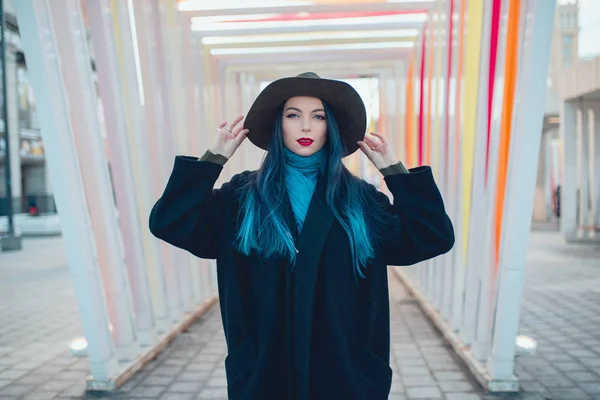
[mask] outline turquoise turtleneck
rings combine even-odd
[[[327,151],[323,148],[311,156],[301,156],[294,153],[288,149],[284,147],[285,161],[285,182],[292,209],[295,217],[298,232],[300,232],[310,204],[316,185],[319,173],[324,170],[327,158]]]

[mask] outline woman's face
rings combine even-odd
[[[319,98],[313,97],[302,96],[289,98],[283,108],[282,122],[283,138],[284,145],[291,151],[296,154],[303,156],[309,156],[316,153],[325,145],[327,137],[327,125],[323,103]]]

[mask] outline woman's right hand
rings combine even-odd
[[[210,150],[214,154],[220,154],[228,158],[231,158],[237,149],[246,138],[246,136],[249,131],[248,129],[243,129],[243,125],[236,127],[244,117],[241,115],[227,128],[227,122],[222,122],[219,126],[216,133],[213,145]]]

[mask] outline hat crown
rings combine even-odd
[[[297,76],[297,77],[304,78],[315,78],[320,79],[320,76],[313,72],[305,72],[298,75]]]

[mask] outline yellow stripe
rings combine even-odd
[[[464,74],[465,75],[463,113],[464,117],[462,142],[463,146],[462,156],[463,168],[463,197],[462,201],[463,207],[463,256],[466,258],[469,229],[471,202],[472,179],[474,158],[474,146],[477,106],[478,100],[477,96],[478,88],[482,30],[483,14],[483,1],[469,1],[466,25],[466,40]]]

